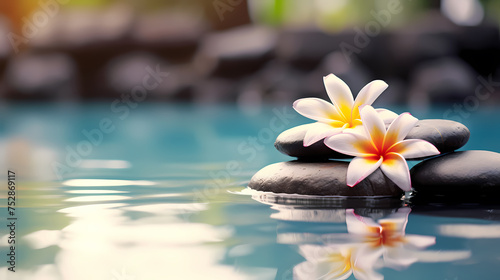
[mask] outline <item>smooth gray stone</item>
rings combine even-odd
[[[414,90],[409,91],[409,102],[413,102],[418,106],[427,106],[440,104],[447,105],[451,103],[461,103],[472,92],[474,92],[477,83],[476,72],[470,65],[458,57],[445,56],[421,63],[416,67],[411,75],[412,79],[415,83],[413,86]]]
[[[14,57],[7,66],[6,71],[6,84],[13,92],[17,94],[16,98],[23,97],[21,98],[50,99],[69,100],[77,98],[77,88],[75,85],[78,78],[78,69],[73,58],[66,54],[55,54],[57,53],[47,54],[24,53]]]
[[[404,192],[398,187],[378,169],[354,187],[347,186],[346,181],[347,170],[349,163],[341,161],[309,162],[290,161],[277,163],[266,166],[255,174],[249,183],[249,187],[255,190],[268,192],[294,194],[313,195],[330,195],[356,197],[369,196],[378,196],[401,197]]]
[[[277,138],[274,144],[275,148],[282,153],[290,156],[308,160],[309,159],[313,160],[318,159],[329,159],[327,158],[335,159],[352,158],[351,156],[345,155],[337,152],[327,147],[321,140],[307,147],[303,147],[303,140],[305,135],[311,124],[306,124],[297,126],[284,131]]]
[[[440,119],[429,119],[425,120],[419,120],[415,126],[408,134],[405,139],[420,139],[428,141],[432,144],[442,153],[450,152],[458,149],[464,146],[468,142],[470,135],[469,129],[464,125],[456,121]]]
[[[228,30],[209,34],[203,38],[201,46],[198,55],[202,71],[214,76],[221,78],[239,78],[253,74],[257,71],[273,58],[277,42],[275,31],[266,27],[256,26],[243,26]]]
[[[420,120],[407,136],[406,139],[422,139],[427,141],[434,145],[442,153],[453,151],[460,148],[466,144],[470,136],[470,132],[467,127],[460,123],[450,120],[432,119]],[[350,156],[344,155],[336,152],[324,145],[323,141],[319,141],[308,147],[303,147],[303,140],[305,135],[311,124],[305,124],[287,130],[281,133],[277,138],[274,144],[277,150],[287,155],[307,160],[336,159],[351,158]]]
[[[411,169],[412,184],[417,196],[427,195],[451,197],[482,197],[490,196],[497,197],[500,193],[500,154],[495,152],[471,150],[451,153],[426,160],[418,164]]]
[[[310,71],[317,67],[317,66],[325,56],[332,52],[332,46],[337,46],[343,42],[350,39],[355,34],[351,34],[348,32],[344,32],[335,36],[330,35],[317,29],[291,28],[285,28],[280,33],[280,38],[277,51],[279,56],[290,65],[295,68],[302,69]]]

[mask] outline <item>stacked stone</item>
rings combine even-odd
[[[297,159],[292,161],[276,163],[263,168],[254,175],[249,184],[250,188],[260,191],[291,194],[330,196],[371,197],[400,197],[404,192],[378,169],[354,187],[348,187],[346,183],[346,175],[350,156],[338,153],[330,149],[321,140],[308,147],[303,146],[304,135],[312,124],[306,124],[283,131],[276,139],[275,146],[278,151]],[[442,154],[426,159],[422,158],[409,160],[424,160],[411,169],[412,185],[418,194],[436,196],[456,196],[458,191],[469,196],[469,190],[472,185],[483,194],[488,194],[500,188],[500,154],[486,151],[476,151],[454,152],[466,144],[470,136],[470,131],[465,125],[451,120],[430,119],[419,121],[409,133],[405,139],[422,139],[432,143]]]

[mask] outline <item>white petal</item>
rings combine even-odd
[[[411,191],[411,183],[409,171],[406,161],[401,155],[394,153],[390,153],[385,155],[384,154],[383,162],[380,167],[383,173],[400,188],[405,191]]]
[[[391,222],[394,227],[393,231],[400,233],[402,235],[404,235],[407,222],[408,222],[408,217],[411,210],[409,207],[402,207],[397,210],[397,212],[392,214],[386,218],[378,220],[380,221],[378,222],[382,225],[388,222]]]
[[[333,74],[329,74],[329,75],[323,78],[324,82],[325,88],[329,97],[332,102],[339,110],[345,117],[350,119],[351,114],[351,110],[353,106],[354,102],[353,97],[351,91],[345,82]]]
[[[352,156],[367,156],[374,155],[371,153],[375,152],[370,140],[363,136],[359,134],[347,133],[340,133],[326,138],[324,142],[327,147],[340,153]]]
[[[419,120],[408,113],[403,113],[396,118],[389,126],[384,140],[384,149],[386,149],[398,142],[403,140],[410,131],[415,125]]]
[[[393,152],[401,154],[405,158],[411,159],[412,158],[418,158],[440,154],[439,150],[435,146],[428,142],[424,140],[418,139],[408,139],[397,143],[391,147],[389,152]]]
[[[382,255],[383,249],[379,248],[374,250],[371,246],[361,246],[355,256],[356,258],[354,262],[354,268],[353,270],[355,278],[359,280],[383,280],[384,276],[374,271],[374,267],[376,263]]]
[[[346,220],[347,230],[349,234],[353,235],[357,235],[364,236],[374,234],[369,228],[377,227],[381,227],[374,220],[368,217],[358,216],[360,215],[355,214],[353,209],[346,209]]]
[[[353,187],[376,170],[382,164],[383,158],[371,157],[365,158],[359,157],[355,157],[351,162],[348,167],[347,176],[347,185]]]
[[[330,136],[341,133],[343,129],[344,128],[335,128],[328,124],[317,122],[318,123],[311,124],[305,135],[303,142],[304,147],[307,147],[317,142],[318,141]]]
[[[371,105],[378,97],[388,86],[389,85],[385,82],[381,80],[374,80],[363,87],[360,91],[357,96],[354,104],[359,106],[362,105]]]
[[[298,279],[347,279],[353,271],[350,269],[345,271],[346,266],[345,259],[350,256],[350,254],[346,254],[341,247],[335,246],[304,245],[303,245],[299,246],[300,254],[306,258],[307,262],[304,262],[294,267],[294,277]]]
[[[382,147],[386,131],[385,125],[383,121],[375,110],[372,106],[367,105],[362,107],[360,113],[362,121],[367,133],[369,134],[374,145],[379,151]]]
[[[312,272],[311,274],[311,270],[315,270],[315,264],[311,262],[307,261],[300,263],[293,268],[293,279],[303,280],[308,279],[310,279]]]
[[[353,127],[346,127],[343,132],[345,133],[352,134],[356,134],[361,136],[367,139],[370,139],[369,135],[367,134],[365,129],[363,125],[361,123],[359,120],[360,124]]]
[[[383,120],[385,124],[391,124],[398,116],[399,115],[387,109],[379,108],[380,109],[376,109],[376,110],[379,115]]]
[[[388,86],[384,81],[380,80],[374,80],[363,87],[358,94],[354,102],[353,111],[353,116],[355,116],[359,114],[357,111],[359,106],[364,105],[371,105],[378,97]]]
[[[347,279],[353,271],[349,269],[346,273],[342,274],[339,272],[343,272],[342,268],[331,267],[336,264],[332,264],[327,261],[315,263],[316,262],[307,261],[301,263],[297,265],[293,268],[293,279],[303,280],[316,279]],[[330,274],[338,274],[340,278],[330,278]]]
[[[316,262],[323,259],[327,259],[329,252],[329,250],[325,249],[327,247],[316,245],[306,244],[304,245],[300,245],[299,247],[299,251],[302,256],[307,260],[311,261]]]
[[[374,271],[373,268],[370,269],[354,270],[354,273],[355,279],[360,280],[383,280],[384,278],[384,276]]]
[[[388,267],[399,270],[406,268],[419,260],[413,255],[411,251],[407,250],[402,246],[397,247],[387,247],[384,253],[384,264]]]
[[[333,121],[340,121],[345,122],[345,118],[339,113],[336,107],[329,103],[324,100],[317,98],[304,98],[296,100],[293,104],[293,108],[300,114],[308,118],[325,123],[329,123]]]
[[[352,268],[346,270],[346,265],[344,261],[338,262],[332,262],[328,262],[318,263],[317,270],[314,277],[308,276],[310,277],[306,279],[313,279],[328,280],[332,279],[339,280],[344,280],[349,278],[352,273]]]

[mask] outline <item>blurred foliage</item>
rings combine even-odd
[[[250,0],[249,4],[253,20],[256,22],[274,26],[292,26],[307,27],[316,26],[326,31],[332,32],[341,30],[349,26],[357,25],[373,19],[373,13],[388,9],[391,4],[398,3],[402,10],[398,15],[392,15],[392,17],[389,28],[397,27],[410,22],[421,15],[422,13],[431,9],[439,9],[440,1],[436,0],[411,1],[409,0],[378,0],[374,1],[356,0],[313,0],[309,1],[293,0]],[[480,2],[491,19],[496,19],[500,14],[500,1],[494,0],[481,0]]]
[[[72,0],[65,4],[65,6],[72,7],[99,7],[111,4],[117,1],[111,0]]]
[[[368,2],[363,0],[340,0],[336,1],[322,0],[307,1],[295,0],[256,0],[249,3],[254,21],[275,26],[318,26],[323,29],[329,31],[338,31],[348,26],[363,22],[372,17],[371,12],[380,11],[387,8],[390,2],[395,0],[381,0]],[[429,7],[428,1],[399,1],[404,15],[390,24],[395,25],[403,19],[407,20],[414,14]]]
[[[484,6],[486,13],[489,17],[493,19],[498,20],[498,19],[500,15],[500,1],[496,0],[483,0],[481,1],[480,1]]]

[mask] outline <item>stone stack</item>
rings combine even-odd
[[[254,190],[278,193],[327,196],[370,197],[399,197],[403,196],[403,191],[378,169],[354,187],[347,186],[346,181],[347,168],[351,157],[334,151],[329,148],[321,141],[307,147],[302,144],[306,132],[311,124],[306,124],[283,131],[275,140],[275,146],[278,151],[297,159],[292,161],[272,164],[263,168],[254,175],[249,183],[249,187]],[[420,163],[413,168],[411,173],[414,188],[424,193],[435,193],[440,188],[445,194],[454,183],[466,187],[476,182],[486,183],[489,179],[482,179],[479,169],[483,168],[497,180],[493,184],[500,185],[500,155],[495,153],[471,151],[465,152],[453,152],[466,144],[470,135],[469,129],[462,124],[454,121],[437,119],[419,121],[409,133],[405,139],[422,139],[431,143],[440,151],[441,155]],[[465,172],[460,165],[474,165],[483,156],[487,161],[477,168],[470,168]],[[452,176],[453,171],[460,175],[456,177]],[[471,175],[473,179],[461,180]]]

